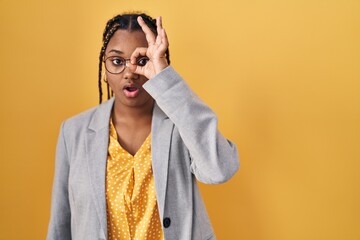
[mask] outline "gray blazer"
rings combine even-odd
[[[159,211],[163,226],[164,235],[166,240],[206,240],[215,238],[205,207],[196,183],[196,179],[204,183],[213,184],[225,182],[233,176],[239,167],[238,153],[234,144],[223,137],[217,129],[217,117],[190,89],[180,76],[176,73],[172,67],[168,67],[142,86],[156,101],[153,112],[152,127],[152,164]],[[47,238],[49,240],[90,240],[107,239],[107,227],[105,187],[106,165],[109,136],[109,120],[114,98],[109,101],[69,119],[62,124],[57,146],[53,187],[51,214]]]

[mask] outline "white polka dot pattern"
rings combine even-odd
[[[110,123],[110,138],[108,152],[106,178],[107,223],[108,227],[108,240],[163,240],[163,233],[159,216],[154,185],[154,180],[152,171],[151,150],[151,133],[146,139],[136,154],[133,156],[121,147],[117,140],[117,134],[111,120]]]

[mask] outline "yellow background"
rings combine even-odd
[[[0,0],[0,52],[1,90],[0,159],[1,201],[0,239],[45,239],[48,224],[55,149],[60,123],[67,118],[97,104],[98,99],[97,84],[98,56],[101,45],[101,35],[107,19],[124,10],[143,10],[153,16],[162,15],[169,36],[172,64],[203,100],[217,112],[221,131],[237,144],[241,157],[241,171],[227,184],[212,186],[200,185],[218,239],[273,240],[356,240],[360,239],[360,8],[359,0],[292,0],[253,1],[225,0],[220,1],[118,0],[86,1]]]

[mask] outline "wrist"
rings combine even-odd
[[[157,61],[156,64],[154,61],[154,65],[155,75],[156,75],[162,71],[164,69],[169,66],[168,61],[167,63],[166,59],[162,59],[161,61]]]

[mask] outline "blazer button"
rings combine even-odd
[[[171,224],[171,219],[169,218],[164,218],[163,220],[163,224],[164,228],[168,228]]]

